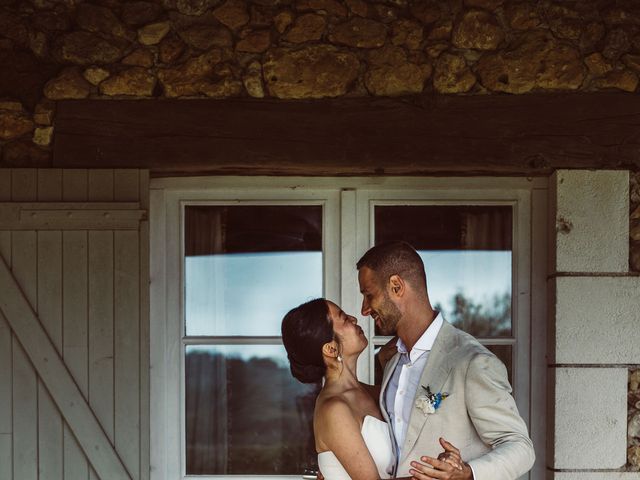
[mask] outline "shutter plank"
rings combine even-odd
[[[140,199],[139,190],[139,170],[129,169],[119,169],[114,171],[114,183],[115,191],[114,201],[132,201],[136,202]]]
[[[113,233],[109,231],[89,232],[89,395],[90,405],[111,443],[114,444],[114,391],[113,328]],[[89,480],[100,480],[95,472],[91,467]],[[104,194],[89,188],[90,199],[94,195]],[[113,195],[113,185],[110,184],[110,194]]]
[[[62,355],[62,233],[58,231],[40,231],[38,235],[38,304],[38,314],[41,323],[52,342],[58,354]],[[43,382],[39,379],[38,386],[38,431],[39,453],[38,457],[40,478],[45,479],[58,480],[63,478],[63,445],[64,427],[62,417]],[[61,173],[55,183],[58,187],[46,190],[39,189],[39,195],[51,196],[51,200],[58,200],[61,195]],[[43,177],[39,173],[39,180]]]
[[[37,233],[38,239],[38,289],[38,297],[37,308],[40,320],[52,341],[58,353],[62,353],[63,328],[62,317],[62,233],[58,231],[41,231]]]
[[[12,334],[8,324],[0,312],[0,434],[12,434],[12,393]]]
[[[140,352],[140,464],[140,480],[148,480],[150,476],[150,394],[149,390],[150,382],[150,299],[149,286],[150,282],[149,273],[150,269],[148,248],[149,242],[149,221],[141,221],[140,226],[139,247],[140,297],[139,301],[140,319],[140,340],[139,344]],[[149,207],[148,171],[140,171],[140,206],[148,211]]]
[[[26,169],[11,169],[11,200],[15,202],[26,201],[34,201],[37,197],[37,170],[25,168]]]
[[[14,478],[23,479],[37,478],[38,474],[38,380],[34,369],[21,344],[14,334],[13,339],[13,446]],[[32,305],[36,305],[37,297],[37,233],[32,231],[12,232],[12,269],[13,275],[27,299]],[[29,192],[20,193],[26,196]]]
[[[62,480],[64,469],[63,443],[64,429],[62,417],[48,391],[42,381],[38,380],[38,464],[40,479],[55,480]]]
[[[0,480],[12,480],[13,476],[13,439],[12,432],[13,416],[12,403],[13,399],[12,390],[13,363],[12,340],[12,333],[2,313],[0,311]],[[0,257],[6,258],[10,256],[10,242],[6,242],[6,238],[10,238],[10,232],[0,232]]]
[[[11,352],[11,328],[0,311],[0,434],[12,432],[12,426],[13,422],[12,413],[12,362],[13,355]],[[6,232],[0,231],[0,258],[4,259],[6,264],[11,266],[11,232]]]
[[[13,370],[12,335],[9,325],[0,311],[0,435],[4,439],[0,445],[0,479],[11,478],[12,474],[12,427],[13,421],[12,396]],[[11,232],[7,231],[0,231],[0,260],[3,259],[7,265],[11,265]],[[0,183],[3,174],[0,168]],[[9,472],[9,476],[5,477],[6,470]],[[5,175],[4,178],[10,178],[10,175]],[[0,195],[3,193],[0,188]]]
[[[0,433],[0,480],[13,480],[12,467],[13,467],[12,460],[12,435]]]
[[[12,334],[8,324],[0,312],[0,480],[9,480],[13,478],[13,438],[12,434],[13,414],[12,404],[13,400],[12,382],[13,368]],[[0,169],[0,201],[11,200],[11,169]],[[0,255],[9,266],[11,263],[11,231],[0,231]]]
[[[114,313],[113,282],[113,234],[110,230],[101,232],[89,232],[89,268],[88,272],[89,278],[89,397],[91,406],[111,442],[114,440],[114,411],[113,392],[114,386],[113,317]]]
[[[139,478],[140,464],[140,441],[139,388],[140,382],[139,367],[139,273],[138,232],[118,231],[114,233],[115,271],[115,285],[114,289],[115,305],[114,327],[115,361],[115,431],[116,447],[127,469],[134,478]]]
[[[37,172],[37,195],[38,201],[62,201],[62,169],[39,169]]]
[[[10,200],[11,196],[11,170],[9,169],[0,168],[0,201],[6,201]]]
[[[113,170],[101,169],[89,170],[88,175],[88,197],[90,201],[113,201],[114,197],[114,174]]]
[[[88,185],[87,170],[81,169],[74,169],[70,170],[63,170],[63,201],[86,201],[88,197]]]
[[[64,362],[85,399],[87,398],[87,365],[88,361],[87,348],[87,233],[83,231],[64,231],[63,236],[63,348]],[[88,463],[77,441],[69,427],[67,418],[64,429],[64,465],[65,477],[86,480],[88,476]],[[64,195],[71,191],[65,190]]]

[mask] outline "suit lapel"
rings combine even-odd
[[[426,393],[422,386],[426,387],[430,387],[431,392],[435,393],[440,392],[453,366],[450,361],[452,357],[450,354],[455,345],[454,327],[445,321],[443,324],[431,350],[426,364],[421,375],[420,382],[415,395],[404,444],[402,449],[403,455],[402,462],[407,454],[412,448],[417,440],[419,435],[430,415],[426,415],[420,410],[415,407],[415,403],[418,398]]]

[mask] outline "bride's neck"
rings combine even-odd
[[[351,359],[343,359],[343,362],[333,364],[328,366],[325,378],[325,385],[330,385],[350,387],[358,385],[357,374],[357,361],[356,357]]]

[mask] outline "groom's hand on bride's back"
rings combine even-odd
[[[423,463],[415,461],[410,463],[413,468],[409,471],[415,480],[473,480],[473,473],[469,465],[462,460],[460,452],[456,447],[441,437],[439,441],[444,450],[443,452],[439,454],[437,459],[426,456],[420,457]]]

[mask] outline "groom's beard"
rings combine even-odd
[[[374,312],[377,318],[378,327],[382,336],[395,335],[397,328],[397,326],[401,318],[401,312],[386,294],[384,301],[380,308]]]

